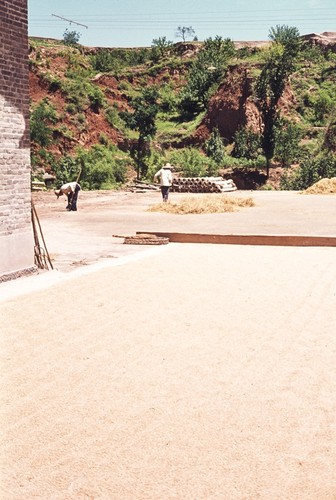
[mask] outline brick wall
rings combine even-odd
[[[34,268],[34,249],[31,220],[30,161],[28,116],[29,117],[28,56],[27,17],[27,0],[0,0],[0,282],[9,276],[17,277],[21,273],[25,274]]]

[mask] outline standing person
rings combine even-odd
[[[81,188],[79,183],[77,182],[71,182],[69,183],[63,184],[59,190],[55,191],[55,195],[57,196],[57,200],[63,194],[67,195],[68,203],[67,207],[65,208],[69,211],[77,211],[77,204],[78,194]]]
[[[155,181],[159,179],[163,202],[168,202],[169,190],[172,184],[172,171],[171,173],[172,166],[168,163],[167,163],[154,175],[154,179]]]

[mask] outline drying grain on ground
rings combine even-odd
[[[160,203],[149,207],[147,211],[156,212],[164,212],[172,214],[179,214],[183,215],[188,214],[200,214],[221,213],[238,211],[240,208],[249,207],[253,207],[255,204],[252,198],[228,197],[219,194],[217,195],[213,194],[206,196],[191,196],[183,198],[181,201],[173,203]]]
[[[332,177],[334,178],[328,178],[322,179],[317,182],[308,188],[302,193],[305,194],[336,194],[336,177]]]

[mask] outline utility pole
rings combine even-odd
[[[57,17],[58,18],[66,21],[70,23],[71,24],[69,25],[74,24],[85,27],[87,30],[88,28],[89,27],[85,25],[69,19],[63,17],[58,15],[52,14],[51,14],[53,17]]]

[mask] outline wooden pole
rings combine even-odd
[[[36,218],[43,243],[48,259],[51,269],[53,269],[53,266],[51,261],[50,256],[47,249],[43,234],[39,219],[34,205],[33,200],[31,200],[32,208],[34,215]]]

